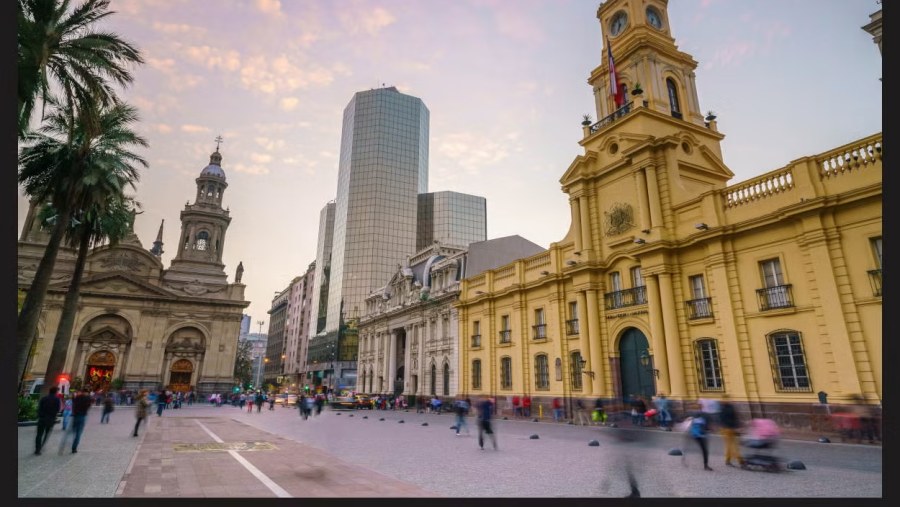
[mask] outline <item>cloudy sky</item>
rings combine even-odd
[[[150,163],[136,192],[145,209],[135,227],[145,247],[151,247],[161,220],[165,218],[165,266],[171,261],[180,230],[179,213],[196,192],[195,179],[208,161],[218,134],[225,138],[221,151],[229,185],[224,200],[233,218],[226,239],[224,260],[231,282],[238,262],[242,260],[252,320],[265,319],[272,297],[314,261],[319,211],[336,193],[342,111],[355,92],[387,85],[422,99],[431,112],[429,191],[452,190],[487,197],[488,238],[518,234],[545,247],[566,235],[570,214],[558,180],[580,150],[582,114],[597,116],[586,78],[602,62],[602,38],[595,0],[117,0],[105,25],[140,47],[147,63],[135,71],[135,84],[121,95],[141,111],[141,130],[151,144],[144,154]],[[671,30],[680,49],[699,61],[696,80],[702,111],[717,111],[725,162],[736,175],[733,184],[882,130],[882,58],[870,35],[860,29],[881,6],[874,0],[671,0],[668,7]],[[20,231],[28,203],[19,195],[18,215]]]

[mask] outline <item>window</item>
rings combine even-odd
[[[556,381],[561,381],[562,379],[562,361],[560,358],[556,358],[555,363],[555,377]]]
[[[433,396],[437,394],[436,387],[437,378],[436,375],[436,365],[432,363],[431,368],[430,376],[431,384],[430,394]]]
[[[777,332],[769,336],[770,357],[773,363],[776,390],[794,392],[807,392],[812,391],[799,334],[794,331]]]
[[[510,343],[510,336],[511,332],[509,328],[509,316],[504,314],[501,318],[500,342],[501,343]]]
[[[207,248],[209,237],[209,233],[205,231],[201,231],[201,232],[197,234],[196,243],[196,249],[204,252]]]
[[[442,388],[442,394],[445,396],[449,396],[450,392],[450,367],[448,363],[444,363],[443,369]]]
[[[642,287],[645,285],[640,266],[634,267],[630,270],[632,281],[632,287]]]
[[[481,389],[481,359],[477,359],[472,361],[472,389]]]
[[[671,78],[667,78],[666,83],[670,105],[670,108],[672,116],[680,119],[682,116],[679,103],[677,88],[675,81]]]
[[[582,377],[581,356],[580,351],[575,351],[570,354],[571,365],[570,369],[572,373],[572,390],[582,390]]]
[[[549,368],[548,357],[544,354],[535,355],[535,373],[536,389],[549,389]]]
[[[533,326],[533,339],[546,339],[546,325],[544,319],[544,310],[541,308],[534,310],[534,320],[535,324]]]
[[[566,322],[566,329],[567,335],[578,335],[579,331],[578,312],[577,301],[572,301],[568,303],[568,319]]]
[[[695,275],[689,277],[689,283],[692,299],[686,302],[688,313],[688,319],[712,318],[711,300],[706,295],[703,275]]]
[[[760,262],[760,270],[764,288],[757,291],[761,311],[780,308],[787,308],[793,306],[790,290],[791,286],[784,283],[784,280],[779,259],[775,258]]]
[[[700,387],[700,391],[719,391],[724,389],[724,385],[722,380],[716,340],[712,339],[701,339],[695,342],[695,354],[699,371]]]
[[[876,269],[869,270],[868,272],[873,291],[873,295],[877,297],[882,297],[882,238],[880,237],[870,239],[870,242],[876,267]]]
[[[612,272],[609,274],[610,280],[610,284],[611,292],[621,291],[622,289],[621,277],[619,272]]]
[[[501,380],[500,378],[501,389],[512,389],[511,357],[502,357],[500,362],[501,362],[500,366]]]
[[[873,253],[875,260],[876,266],[879,270],[882,269],[882,237],[871,238],[871,245]]]

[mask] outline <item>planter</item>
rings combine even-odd
[[[635,89],[630,93],[634,96],[637,96],[642,94],[644,90],[640,89]]]

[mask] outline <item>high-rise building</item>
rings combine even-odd
[[[418,205],[416,251],[421,250],[436,242],[444,244],[464,247],[472,243],[486,240],[486,198],[478,196],[449,191],[418,194]]]
[[[239,341],[246,341],[250,330],[251,321],[251,317],[247,314],[243,314],[242,316],[240,329],[239,334]]]
[[[333,201],[326,204],[320,212],[319,230],[316,254],[315,271],[313,276],[312,299],[311,307],[313,313],[309,323],[309,330],[308,335],[312,337],[324,330],[327,316],[327,308],[334,223],[335,203]]]

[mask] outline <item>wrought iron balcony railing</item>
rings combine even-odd
[[[712,311],[711,298],[700,298],[698,299],[690,300],[685,302],[687,309],[689,320],[708,318],[712,318]]]
[[[533,339],[537,340],[540,339],[547,339],[546,330],[546,324],[538,324],[532,326],[533,330]]]
[[[602,128],[612,123],[622,117],[626,115],[631,111],[634,102],[628,102],[619,108],[611,114],[600,120],[590,126],[590,133],[593,134]]]
[[[604,294],[605,302],[605,308],[608,310],[631,306],[647,304],[645,285],[632,288]]]
[[[567,335],[579,335],[579,323],[578,319],[572,319],[566,321],[566,329]]]
[[[500,339],[500,343],[509,343],[511,339],[511,330],[501,330],[500,332],[499,330]]]
[[[481,335],[479,334],[475,334],[471,335],[471,347],[475,348],[480,347],[481,347]]]
[[[759,303],[760,311],[764,311],[783,308],[789,308],[794,306],[792,299],[791,284],[770,287],[757,290],[757,294]]]

